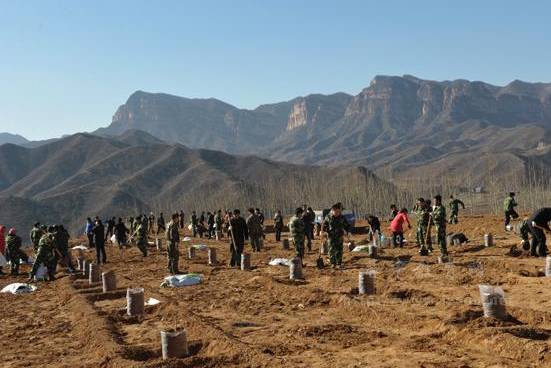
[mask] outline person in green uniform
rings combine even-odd
[[[303,209],[299,207],[295,210],[295,214],[290,220],[288,225],[289,227],[290,234],[294,244],[296,253],[296,257],[300,257],[302,262],[304,257],[305,245],[305,225],[303,219]]]
[[[180,240],[178,228],[179,219],[177,213],[174,213],[171,220],[168,224],[166,231],[166,236],[168,243],[167,249],[168,257],[168,271],[174,275],[179,273],[178,263],[179,261],[179,252],[178,245]]]
[[[434,225],[436,232],[436,240],[440,250],[442,256],[447,256],[448,254],[446,243],[446,223],[447,225],[446,216],[446,210],[442,203],[442,199],[441,195],[436,195],[434,198],[434,204],[431,216],[432,224]]]
[[[331,211],[325,218],[322,226],[322,230],[325,236],[326,235],[328,240],[330,261],[332,268],[342,268],[343,247],[344,237],[345,235],[350,236],[350,226],[346,219],[342,213],[343,208],[341,203],[337,203],[331,207]]]
[[[417,243],[419,247],[419,253],[426,254],[425,249],[432,253],[432,245],[429,241],[427,245],[426,239],[429,222],[430,214],[430,209],[427,205],[427,203],[423,197],[418,198],[416,205],[414,207],[414,211],[417,216],[417,224],[416,237]]]
[[[148,219],[144,216],[140,216],[136,218],[135,225],[136,227],[134,232],[133,237],[136,241],[137,246],[145,258],[147,255],[147,251],[148,241],[147,234],[148,236],[147,229],[147,223]]]
[[[459,206],[461,206],[463,210],[465,207],[464,203],[460,200],[451,195],[449,205],[450,209],[450,213],[449,224],[458,224],[458,220]]]
[[[515,194],[514,192],[510,192],[508,197],[504,200],[504,205],[505,225],[505,229],[510,224],[510,220],[513,219],[517,219],[519,216],[515,209],[518,205],[515,199]]]

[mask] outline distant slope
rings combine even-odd
[[[131,132],[119,138],[105,138],[88,134],[77,134],[34,149],[28,149],[12,145],[0,145],[0,163],[10,163],[0,166],[0,179],[4,184],[0,191],[0,196],[7,206],[3,206],[0,222],[28,228],[35,220],[66,223],[73,230],[79,230],[86,216],[127,216],[154,210],[205,210],[226,207],[262,206],[270,210],[280,208],[289,211],[304,202],[323,208],[339,200],[350,206],[354,204],[368,208],[376,208],[383,205],[383,201],[396,198],[396,189],[361,167],[334,167],[326,168],[280,163],[252,156],[235,156],[213,150],[194,150],[178,144],[172,145],[161,143],[141,132]]]
[[[0,132],[0,145],[10,143],[10,144],[14,144],[21,145],[29,142],[27,139],[22,136],[17,134],[13,134],[5,132]]]
[[[154,144],[164,144],[165,142],[141,130],[132,129],[123,132],[118,136],[112,137],[123,143],[134,146],[140,146]]]

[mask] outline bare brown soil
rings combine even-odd
[[[268,261],[274,257],[289,257],[293,254],[274,242],[273,234],[268,234],[265,249],[260,253],[252,253],[252,271],[241,271],[227,267],[228,247],[226,242],[193,240],[217,248],[220,265],[213,267],[207,265],[207,253],[198,251],[193,261],[185,260],[186,248],[181,244],[181,269],[201,273],[206,277],[202,285],[173,289],[159,287],[166,274],[166,255],[152,247],[150,256],[144,260],[135,247],[121,254],[117,248],[108,245],[109,262],[102,270],[116,270],[119,289],[104,295],[98,285],[89,286],[87,280],[59,273],[57,282],[39,282],[37,292],[27,295],[0,294],[0,307],[2,311],[2,367],[338,367],[551,367],[551,312],[549,308],[551,278],[542,277],[544,259],[509,255],[509,248],[519,243],[516,234],[503,232],[501,219],[486,217],[468,217],[448,230],[465,232],[472,242],[460,247],[450,247],[453,260],[450,264],[437,264],[438,251],[430,257],[420,257],[412,244],[403,249],[385,249],[377,260],[368,258],[367,254],[345,253],[345,270],[315,269],[319,240],[315,241],[313,253],[307,255],[304,282],[290,282],[288,268],[269,266]],[[481,283],[500,285],[505,289],[509,320],[503,321],[484,319],[477,286]],[[190,345],[190,356],[184,359],[162,362],[160,347],[160,329],[186,328]],[[132,286],[144,286],[146,299],[153,297],[162,301],[159,305],[146,307],[146,315],[140,318],[125,315],[125,289]],[[366,269],[377,270],[377,294],[372,296],[357,296],[358,271]],[[495,233],[496,247],[482,247],[485,232]],[[0,280],[0,286],[27,278],[3,276]],[[364,236],[353,237],[359,244]],[[413,231],[406,238],[413,240]],[[86,255],[93,260],[93,251]]]

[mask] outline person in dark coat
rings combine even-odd
[[[248,230],[246,222],[240,215],[240,210],[236,208],[233,212],[233,216],[230,220],[230,225],[229,229],[230,237],[230,248],[231,256],[230,267],[239,267],[241,260],[241,255],[243,252],[245,241],[249,238]]]
[[[281,234],[283,229],[284,223],[283,217],[281,211],[279,210],[278,209],[274,217],[275,238],[277,242],[281,241]]]
[[[249,215],[246,221],[248,232],[249,237],[253,252],[259,252],[261,249],[261,240],[263,231],[262,230],[262,226],[260,217],[256,214],[254,208],[249,208]]]
[[[183,210],[181,210],[179,214],[179,227],[180,229],[184,229],[185,225],[185,215]]]
[[[163,213],[161,212],[157,220],[157,230],[156,235],[158,235],[161,233],[166,231],[166,225]]]
[[[103,263],[107,263],[107,259],[105,251],[105,229],[100,219],[96,219],[96,221],[92,231],[94,244],[96,251],[97,264]]]
[[[113,218],[108,219],[107,224],[107,228],[105,236],[105,242],[107,242],[107,240],[110,240],[113,234],[114,228],[116,223],[115,221],[115,217],[111,217]]]
[[[374,237],[379,238],[381,233],[381,226],[379,218],[373,215],[368,215],[367,220],[368,223],[370,228],[369,230],[370,238],[373,239]]]
[[[211,239],[215,237],[215,217],[214,213],[208,212],[207,217],[207,223],[208,227],[207,234],[209,239]]]
[[[532,237],[531,249],[530,252],[532,256],[546,257],[547,253],[546,241],[546,237],[545,233],[547,232],[551,233],[551,229],[549,227],[549,223],[551,220],[551,208],[540,208],[531,215],[528,219],[528,227]]]
[[[254,213],[258,218],[261,225],[262,231],[261,237],[264,239],[266,238],[265,233],[265,226],[264,228],[265,217],[262,211],[258,208],[256,208]]]
[[[306,247],[310,252],[312,248],[312,243],[314,232],[314,228],[315,214],[312,208],[305,205],[304,204],[303,209],[302,219],[304,223],[304,229],[306,240]]]
[[[120,249],[121,249],[126,245],[127,241],[127,234],[129,233],[129,229],[127,228],[122,220],[122,218],[119,218],[117,223],[114,228],[114,232],[116,240]]]

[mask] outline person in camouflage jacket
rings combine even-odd
[[[255,212],[254,208],[249,208],[249,215],[246,221],[250,242],[253,252],[259,252],[261,249],[261,238],[263,233],[261,221],[260,217]]]
[[[180,239],[178,228],[178,214],[174,213],[171,220],[168,224],[166,231],[166,238],[168,243],[167,245],[168,265],[167,267],[169,272],[174,275],[179,273],[178,265],[179,261],[179,251],[178,247]]]
[[[530,231],[528,218],[527,217],[523,219],[523,220],[519,225],[518,231],[522,241],[521,243],[524,250],[529,250],[530,248],[530,244],[529,239]]]
[[[442,199],[441,195],[436,195],[434,198],[434,205],[431,216],[432,223],[435,228],[437,237],[436,240],[443,257],[448,255],[446,241],[446,223],[447,225],[446,216],[446,210],[442,203]]]
[[[504,210],[505,224],[505,228],[508,228],[507,227],[510,223],[511,218],[516,220],[519,216],[515,209],[518,205],[515,199],[515,194],[514,192],[510,192],[508,197],[504,200]]]
[[[342,267],[343,247],[344,237],[345,233],[349,237],[350,230],[350,226],[345,218],[342,214],[342,204],[338,203],[333,205],[330,212],[324,220],[322,227],[323,233],[327,235],[328,239],[330,262],[333,268]]]
[[[147,248],[148,244],[147,231],[147,219],[145,216],[141,217],[141,216],[136,219],[135,224],[136,227],[134,232],[133,237],[136,241],[137,246],[145,258],[147,255]]]
[[[301,258],[301,262],[304,257],[305,245],[305,225],[302,217],[304,212],[302,208],[298,207],[295,211],[295,215],[290,220],[288,225],[289,227],[290,234],[294,244],[296,253],[296,257]]]
[[[39,241],[36,257],[29,276],[29,281],[32,281],[38,270],[41,264],[45,266],[48,270],[48,274],[50,282],[55,280],[55,270],[53,264],[56,260],[55,253],[54,255],[55,250],[54,246],[55,240],[53,232],[53,227],[50,227],[42,236]]]
[[[428,251],[432,252],[432,245],[429,241],[427,245],[426,239],[429,222],[430,215],[430,211],[424,198],[419,198],[414,208],[417,218],[417,224],[416,235],[417,243],[420,249],[421,254],[423,249],[428,247]]]
[[[20,260],[29,260],[25,253],[21,249],[22,241],[21,237],[16,235],[16,229],[12,228],[8,231],[8,236],[6,237],[7,253],[7,258],[10,262],[11,268],[11,275],[19,275],[19,268]]]
[[[38,246],[40,239],[44,233],[40,226],[40,223],[35,223],[30,233],[30,238],[33,245],[33,248],[35,252],[36,253],[38,249]]]
[[[458,218],[459,208],[460,204],[463,210],[465,207],[464,203],[460,200],[451,195],[449,205],[450,209],[450,213],[449,224],[457,224],[458,222]]]

